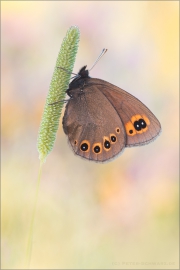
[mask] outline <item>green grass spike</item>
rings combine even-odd
[[[54,144],[59,124],[59,120],[64,103],[62,101],[52,105],[48,105],[60,100],[64,100],[65,96],[65,91],[67,90],[73,68],[78,48],[80,33],[78,27],[74,26],[69,28],[63,41],[59,52],[51,82],[49,92],[47,97],[45,106],[40,126],[38,137],[38,141],[37,145],[38,147],[39,157],[42,163],[45,162],[45,159],[52,149]],[[64,68],[71,73],[68,73],[58,67]]]

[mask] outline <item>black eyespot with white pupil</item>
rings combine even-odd
[[[141,127],[139,121],[135,121],[134,124],[135,129],[138,131],[142,130],[141,129]]]
[[[86,143],[82,143],[80,148],[81,148],[82,151],[87,151],[88,149],[88,144]]]
[[[141,128],[146,128],[147,125],[145,121],[143,120],[145,119],[139,119],[139,121]]]
[[[100,151],[100,147],[98,145],[94,147],[94,151],[95,153],[99,153]]]
[[[112,135],[111,137],[111,141],[114,142],[116,142],[116,137]]]
[[[110,142],[106,140],[105,139],[104,146],[107,150],[108,149],[111,147]]]
[[[141,131],[139,130],[146,128],[146,126],[147,126],[145,121],[143,120],[145,119],[139,119],[139,120],[134,122],[134,126],[137,131]]]

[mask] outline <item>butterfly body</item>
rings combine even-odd
[[[146,106],[133,96],[125,91],[103,80],[89,77],[88,69],[87,71],[85,65],[79,72],[77,76],[69,85],[68,91],[66,91],[70,98],[66,106],[63,122],[63,128],[66,135],[75,154],[92,161],[103,162],[110,160],[119,154],[127,147],[142,145],[149,143],[157,137],[161,129],[159,121]]]

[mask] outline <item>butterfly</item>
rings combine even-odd
[[[87,70],[87,66],[83,66],[75,77],[70,83],[66,93],[70,97],[67,103],[63,119],[63,129],[75,154],[91,161],[100,162],[104,162],[109,161],[120,154],[127,147],[139,146],[147,144],[153,141],[159,134],[161,130],[161,126],[160,123],[153,113],[139,100],[129,93],[118,87],[106,81],[96,78],[89,77],[89,71]],[[102,53],[103,54],[107,51],[104,49]]]

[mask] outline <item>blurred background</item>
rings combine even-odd
[[[1,1],[1,45],[2,133],[1,137],[2,157],[2,181],[1,185],[2,211],[1,227],[2,233],[1,242],[1,269],[24,269],[25,254],[39,167],[37,147],[37,136],[45,101],[61,43],[69,27],[75,25],[79,27],[81,36],[74,72],[78,71],[83,65],[91,66],[104,47],[108,48],[108,52],[91,72],[90,76],[103,79],[124,89],[138,98],[149,107],[162,124],[162,133],[154,142],[146,146],[126,149],[122,155],[110,163],[98,164],[84,160],[74,155],[69,146],[62,128],[62,117],[54,147],[43,167],[43,169],[34,228],[33,245],[30,268],[35,269],[178,269],[178,195],[179,107],[178,101],[179,77],[179,1],[35,1]]]

